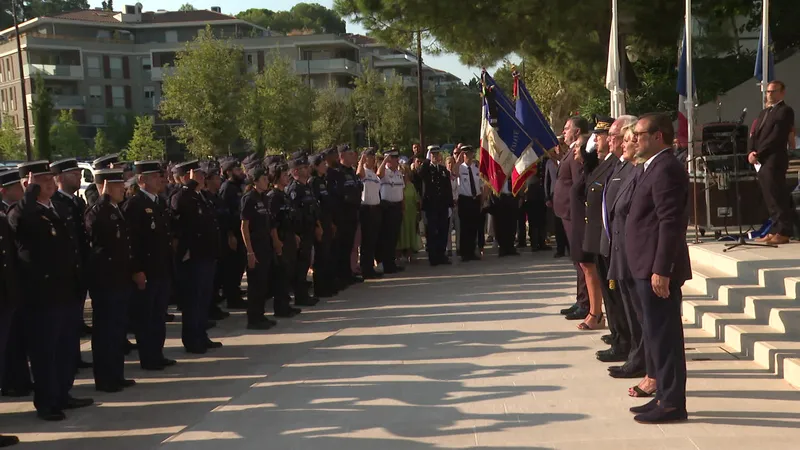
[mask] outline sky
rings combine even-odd
[[[275,11],[288,10],[301,1],[293,0],[240,0],[235,2],[236,6],[232,8],[229,4],[221,0],[160,0],[156,2],[149,0],[138,0],[142,3],[144,11],[154,11],[158,9],[165,9],[171,11],[178,10],[182,4],[189,2],[197,9],[209,9],[213,6],[220,6],[224,14],[234,15],[241,11],[253,8],[265,8]],[[480,68],[466,66],[460,63],[457,55],[453,54],[433,55],[423,55],[424,63],[434,68],[447,71],[460,78],[463,82],[467,82],[475,75],[480,74]],[[347,21],[347,29],[348,33],[367,34],[361,26]],[[126,4],[135,4],[137,0],[116,0],[114,4],[114,10],[122,10]],[[306,0],[307,3],[318,3],[332,9],[333,0]],[[102,0],[90,0],[90,7],[101,7]]]

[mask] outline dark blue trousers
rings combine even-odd
[[[76,317],[82,313],[83,305],[76,302],[48,303],[37,299],[28,306],[28,321],[27,336],[30,347],[29,354],[34,383],[34,405],[37,410],[46,412],[64,409],[75,377],[77,360],[74,343],[78,339],[79,323]]]
[[[93,325],[92,340],[93,372],[96,386],[113,386],[124,380],[124,364],[125,360],[124,343],[128,322],[128,316],[132,293],[132,286],[91,289]]]
[[[432,207],[425,210],[427,222],[426,239],[426,250],[428,253],[428,258],[430,262],[439,262],[446,259],[445,253],[448,236],[449,224],[448,208],[444,207]]]
[[[7,345],[9,341],[10,330],[14,315],[15,308],[11,307],[5,307],[0,310],[0,380],[1,382],[4,371],[7,352]]]
[[[163,350],[166,334],[166,325],[165,318],[171,294],[172,284],[169,277],[162,278],[148,278],[145,289],[140,290],[134,286],[133,291],[133,306],[134,328],[138,349],[140,364],[143,368],[159,367],[164,359]]]
[[[33,388],[28,361],[29,348],[26,327],[28,322],[27,317],[27,310],[24,306],[20,306],[14,311],[9,313],[10,317],[7,340],[3,357],[4,361],[4,369],[0,374],[2,377],[2,391],[8,391],[12,390],[21,391],[29,390]]]
[[[681,310],[682,294],[681,289],[682,283],[671,282],[669,299],[660,298],[653,293],[650,279],[636,279],[636,290],[642,303],[644,344],[648,358],[652,358],[657,384],[656,398],[664,407],[671,408],[686,409],[686,383],[687,375]]]
[[[182,299],[182,341],[185,349],[197,350],[206,348],[209,340],[206,330],[209,308],[213,295],[215,269],[216,261],[209,258],[197,259],[191,258],[187,261],[178,263],[178,284],[179,294]]]

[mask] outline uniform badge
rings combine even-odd
[[[145,212],[149,214],[152,214],[153,213],[153,209],[149,208],[145,208]]]
[[[151,230],[155,230],[156,229],[156,225],[155,222],[151,222]]]
[[[116,237],[118,240],[121,236],[120,230],[118,228],[117,230]]]
[[[110,218],[112,219],[110,220],[117,220],[117,216],[115,214],[111,214]]]
[[[292,191],[290,195],[291,199],[294,200],[296,198],[297,194],[297,192],[296,191]]]
[[[56,236],[57,234],[56,230],[54,230],[56,229],[51,227],[51,234],[52,236]]]

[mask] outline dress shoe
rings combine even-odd
[[[536,250],[541,251],[547,251],[552,250],[552,247],[548,245],[544,244],[546,245],[541,245],[536,248]]]
[[[763,236],[759,238],[756,238],[754,241],[758,243],[763,243],[768,241],[775,237],[776,235],[772,233],[770,233],[768,234]]]
[[[170,313],[169,313],[165,315],[165,322],[167,323],[171,323],[175,321],[175,315]]]
[[[112,393],[116,393],[120,392],[124,389],[121,385],[112,383],[106,384],[95,384],[95,390],[99,392]]]
[[[164,367],[168,367],[173,366],[177,364],[177,361],[173,359],[165,358],[163,358],[161,362],[161,363]]]
[[[247,329],[252,330],[256,330],[265,331],[270,329],[274,327],[274,324],[265,320],[263,321],[255,322],[247,324]]]
[[[527,243],[518,243],[516,246],[516,248],[525,248],[527,247]]]
[[[359,275],[353,275],[352,279],[353,283],[362,283],[365,281],[363,276]]]
[[[628,356],[629,352],[624,352],[616,350],[612,348],[607,350],[602,351],[598,351],[596,354],[597,359],[602,362],[622,362],[626,361]]]
[[[37,410],[37,417],[42,420],[47,421],[61,421],[67,418],[62,410],[40,410],[42,411]]]
[[[90,406],[94,404],[94,400],[90,398],[77,398],[69,396],[63,409],[75,409],[82,408]]]
[[[186,352],[192,354],[206,354],[208,350],[208,348],[204,347],[184,347]]]
[[[384,274],[373,270],[374,271],[364,271],[362,275],[364,279],[378,279],[382,278]]]
[[[206,343],[206,347],[209,349],[216,349],[224,347],[222,346],[224,345],[220,342],[208,340]]]
[[[86,337],[91,335],[92,333],[92,327],[91,327],[84,322],[82,325],[81,330],[81,337]]]
[[[612,334],[602,335],[601,340],[602,342],[608,345],[612,345]]]
[[[93,366],[92,362],[88,362],[84,361],[82,359],[78,361],[76,367],[78,369],[85,369],[92,368]]]
[[[217,326],[217,325],[216,321],[210,320],[208,320],[206,324],[205,329],[206,331],[211,329]]]
[[[613,378],[624,379],[641,378],[646,375],[646,370],[628,370],[623,367],[615,370],[609,370],[609,375]]]
[[[19,440],[17,436],[9,435],[0,435],[0,448],[13,446],[19,443]]]
[[[771,245],[781,245],[789,243],[790,239],[788,236],[785,236],[780,234],[776,234],[776,235],[768,240],[764,242]]]
[[[132,379],[121,379],[118,384],[123,388],[127,388],[132,387],[136,385],[136,381]]]
[[[15,398],[16,397],[25,397],[31,395],[34,389],[30,388],[24,389],[6,389],[2,390],[2,396]]]
[[[213,305],[209,312],[209,319],[214,320],[222,320],[227,318],[230,316],[230,312],[224,311],[216,305]]]
[[[688,418],[687,410],[680,408],[672,409],[668,409],[660,407],[657,407],[649,411],[639,414],[634,417],[635,421],[642,424],[661,424],[686,421]]]
[[[589,309],[580,308],[580,307],[574,311],[573,312],[566,315],[565,318],[568,320],[585,320],[589,313]]]
[[[561,258],[566,256],[565,253],[561,252],[556,252],[553,256],[553,258]]]
[[[560,314],[565,315],[571,314],[579,309],[579,305],[576,303],[571,306],[571,307],[564,309],[563,308],[560,312]]]
[[[384,273],[385,274],[392,274],[402,272],[405,270],[405,267],[394,265],[385,268]]]
[[[317,305],[319,302],[319,298],[315,297],[306,297],[308,298],[300,299],[295,299],[294,305],[298,306],[304,306],[309,307]]]
[[[631,413],[636,414],[640,414],[645,413],[658,408],[658,399],[652,399],[651,401],[645,404],[640,406],[632,407],[629,409]]]
[[[275,312],[273,316],[280,318],[291,318],[301,313],[301,310],[294,308],[291,307],[284,311]]]

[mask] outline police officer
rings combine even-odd
[[[403,209],[404,179],[399,169],[399,153],[396,147],[392,147],[385,155],[376,173],[380,180],[381,219],[382,229],[378,244],[377,260],[383,267],[383,274],[391,274],[404,270],[396,264],[396,248],[402,224]]]
[[[356,152],[344,143],[338,147],[339,162],[336,166],[329,169],[327,174],[328,186],[330,193],[336,200],[336,213],[333,219],[337,229],[336,237],[334,241],[334,266],[338,276],[344,286],[358,282],[363,282],[363,278],[354,275],[351,269],[350,260],[358,224],[361,199],[362,184],[354,168],[357,157]]]
[[[520,204],[520,199],[516,198],[512,193],[512,183],[510,178],[503,184],[499,193],[490,195],[490,211],[495,222],[495,233],[499,249],[498,254],[501,257],[519,255],[515,247],[514,242],[517,226],[518,216]]]
[[[213,295],[215,265],[219,250],[219,230],[214,212],[200,192],[205,187],[205,175],[196,159],[176,165],[176,174],[182,185],[171,198],[172,230],[177,240],[176,260],[177,264],[177,288],[180,296],[183,316],[182,325],[182,340],[185,350],[190,353],[203,354],[209,349],[222,347],[222,343],[210,341],[206,332],[209,308]]]
[[[93,172],[99,170],[111,168],[112,164],[116,163],[119,159],[119,154],[111,154],[109,155],[102,156],[92,161],[92,168]],[[87,187],[84,193],[87,205],[91,206],[96,202],[100,195],[98,186],[95,179],[95,182]]]
[[[7,213],[11,206],[22,198],[24,193],[19,178],[19,173],[17,169],[5,170],[7,171],[0,172],[0,195],[2,195],[2,202],[0,202],[0,212]]]
[[[124,173],[122,169],[105,169],[95,172],[95,181],[102,186],[101,195],[97,201],[86,213],[85,222],[86,232],[90,239],[92,251],[89,260],[89,269],[93,275],[90,282],[94,329],[92,340],[93,367],[96,390],[104,392],[118,392],[125,388],[135,385],[135,380],[124,379],[124,348],[123,343],[127,326],[128,310],[132,294],[132,280],[131,245],[129,238],[128,227],[119,205],[125,198]]]
[[[431,145],[428,149],[430,156],[430,160],[425,160],[418,169],[422,180],[423,193],[422,198],[422,208],[427,219],[426,250],[428,254],[429,263],[433,266],[452,263],[445,253],[448,236],[449,222],[449,216],[452,212],[453,198],[450,174],[444,165],[443,155],[439,146]]]
[[[31,367],[35,381],[34,405],[40,418],[49,421],[64,420],[64,409],[84,407],[93,404],[92,399],[77,399],[68,395],[75,378],[76,365],[74,342],[77,338],[78,326],[75,315],[80,257],[67,221],[69,213],[62,205],[51,200],[56,188],[48,161],[36,161],[19,164],[20,178],[25,179],[26,189],[24,198],[12,207],[8,218],[10,226],[16,237],[22,280],[26,288],[22,297],[28,309],[28,333]]]
[[[360,269],[364,278],[377,278],[382,277],[384,273],[375,271],[376,252],[382,219],[380,201],[380,180],[376,173],[376,160],[374,148],[368,148],[362,152],[356,172],[363,184],[359,215],[361,230]]]
[[[0,377],[2,377],[6,355],[9,332],[17,310],[20,305],[20,297],[16,256],[14,241],[5,213],[0,212]],[[20,440],[15,436],[6,436],[0,435],[0,447],[6,447],[17,444]],[[0,174],[0,180],[2,180],[2,174]],[[27,359],[25,363],[27,369]]]
[[[322,231],[321,239],[317,240],[314,247],[313,278],[314,294],[318,297],[331,297],[338,293],[332,264],[331,245],[335,231],[333,223],[333,202],[327,187],[326,175],[328,168],[324,155],[326,151],[330,152],[330,148],[319,154],[313,155],[310,159],[311,175],[310,186],[320,206],[319,215],[319,220]]]
[[[277,323],[265,316],[265,304],[269,294],[270,271],[274,256],[270,234],[270,216],[266,202],[266,194],[269,190],[270,184],[267,171],[262,166],[256,166],[248,172],[248,179],[247,192],[241,197],[241,232],[243,244],[246,248],[247,266],[247,297],[247,328],[255,330],[267,330],[273,327]]]
[[[229,212],[227,206],[219,194],[221,183],[219,163],[215,160],[201,162],[201,169],[206,173],[205,187],[200,193],[215,213],[220,232],[219,239],[219,255],[216,262],[213,296],[209,311],[209,319],[214,320],[221,320],[230,316],[230,313],[221,309],[220,305],[224,299],[221,294],[223,287],[223,273],[222,249],[228,248],[228,242],[229,234],[228,227],[230,223]]]
[[[227,235],[226,242],[222,250],[223,273],[222,288],[229,309],[239,309],[246,308],[246,303],[242,298],[240,287],[246,262],[245,248],[240,230],[241,226],[241,201],[243,194],[244,174],[241,166],[236,159],[229,159],[221,162],[221,169],[224,179],[219,193],[228,210],[227,223],[220,226],[226,230]]]
[[[166,333],[165,317],[173,284],[173,254],[171,242],[168,206],[160,196],[166,187],[166,181],[161,164],[157,161],[136,161],[134,165],[135,179],[139,187],[138,191],[126,201],[122,207],[128,226],[132,247],[131,269],[134,288],[132,307],[133,327],[136,337],[141,369],[157,371],[176,364],[175,360],[165,358],[163,352]]]
[[[273,305],[275,317],[291,318],[299,314],[302,310],[290,306],[289,288],[296,269],[297,250],[300,244],[300,238],[296,232],[296,221],[295,214],[290,198],[286,195],[285,190],[289,183],[289,170],[288,165],[281,163],[272,163],[269,168],[269,180],[272,188],[267,194],[267,208],[270,214],[269,220],[271,241],[274,251],[275,259],[270,272],[271,291],[274,297]]]
[[[296,306],[315,306],[320,300],[316,297],[311,297],[308,291],[307,274],[311,264],[311,256],[314,243],[322,238],[322,229],[319,218],[319,204],[309,183],[309,166],[308,159],[304,152],[296,152],[290,161],[289,166],[293,179],[287,187],[286,192],[290,199],[295,212],[296,226],[296,233],[300,238],[293,280]]]

